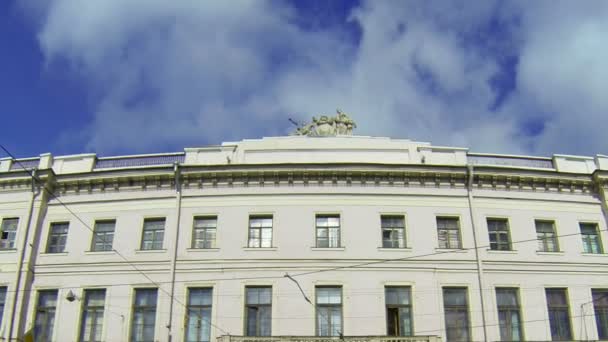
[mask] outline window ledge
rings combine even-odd
[[[581,253],[582,256],[600,257],[608,257],[608,254],[606,253]]]
[[[486,249],[486,252],[490,254],[516,254],[519,252],[516,250],[498,250]]]
[[[217,248],[187,248],[186,250],[189,252],[196,252],[194,253],[203,252],[217,252],[221,249]]]
[[[68,252],[52,253],[44,252],[46,253],[40,253],[40,256],[67,256],[68,254]]]
[[[470,250],[462,248],[455,249],[447,248],[435,248],[435,251],[438,252],[449,253],[453,252],[458,253],[466,253]]]
[[[562,251],[549,252],[541,251],[536,251],[536,254],[539,255],[564,255],[566,254]]]
[[[243,247],[243,250],[246,251],[275,251],[279,249],[276,247]]]
[[[0,249],[0,253],[12,253],[17,251],[17,249],[15,248],[3,248],[5,249]]]
[[[107,255],[114,254],[116,253],[112,250],[110,251],[84,251],[85,255]]]
[[[139,250],[135,250],[136,255],[137,254],[142,253],[142,254],[151,253],[164,253],[168,250],[166,249],[153,249],[147,250],[137,249]]]
[[[412,248],[406,247],[395,248],[383,247],[378,247],[377,250],[383,252],[411,252],[412,250]]]
[[[345,247],[311,247],[311,251],[344,251],[345,249]]]

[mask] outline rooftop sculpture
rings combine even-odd
[[[338,109],[335,117],[329,117],[325,115],[320,116],[318,120],[315,116],[312,119],[312,123],[306,124],[299,124],[295,131],[290,134],[295,135],[317,137],[335,136],[344,135],[352,135],[353,129],[357,127],[355,122],[345,113]]]

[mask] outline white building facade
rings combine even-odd
[[[440,147],[414,141],[355,136],[320,137],[292,136],[243,141],[202,148],[188,148],[181,153],[98,158],[95,154],[56,156],[45,154],[35,158],[0,161],[0,217],[2,228],[0,259],[0,296],[2,308],[0,335],[5,340],[20,340],[34,332],[36,341],[210,341],[222,336],[420,336],[419,341],[589,340],[608,339],[608,264],[606,222],[608,158],[555,155],[550,158],[476,154],[462,148]]]

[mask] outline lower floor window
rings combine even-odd
[[[608,339],[608,289],[593,289],[592,294],[595,316],[596,324],[598,332],[598,337],[603,340]]]
[[[569,312],[569,308],[566,289],[562,288],[551,288],[546,290],[546,294],[548,309],[551,334],[552,340],[557,341],[566,341],[572,339],[572,335]]]
[[[316,288],[316,308],[317,330],[317,336],[339,336],[343,334],[342,319],[342,288],[340,287],[320,286]]]
[[[387,336],[412,336],[411,308],[410,297],[410,287],[401,287],[391,286],[385,288],[385,297],[387,320]]]
[[[135,300],[133,308],[133,314],[131,338],[132,342],[155,342],[155,325],[156,317],[157,295],[157,289],[135,289]]]
[[[446,338],[448,342],[453,341],[470,341],[470,329],[468,311],[468,303],[467,288],[445,287],[447,288],[443,288],[443,296],[446,331]]]
[[[212,299],[212,288],[192,288],[188,290],[187,322],[186,342],[206,342],[210,340],[211,317]]]
[[[51,342],[53,337],[53,332],[58,291],[56,290],[43,290],[38,293],[38,298],[34,328],[34,340],[38,342]]]

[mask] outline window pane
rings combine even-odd
[[[401,305],[409,305],[410,297],[410,287],[385,287],[386,299],[386,304]]]
[[[341,304],[341,295],[342,291],[341,287],[317,287],[317,304]]]

